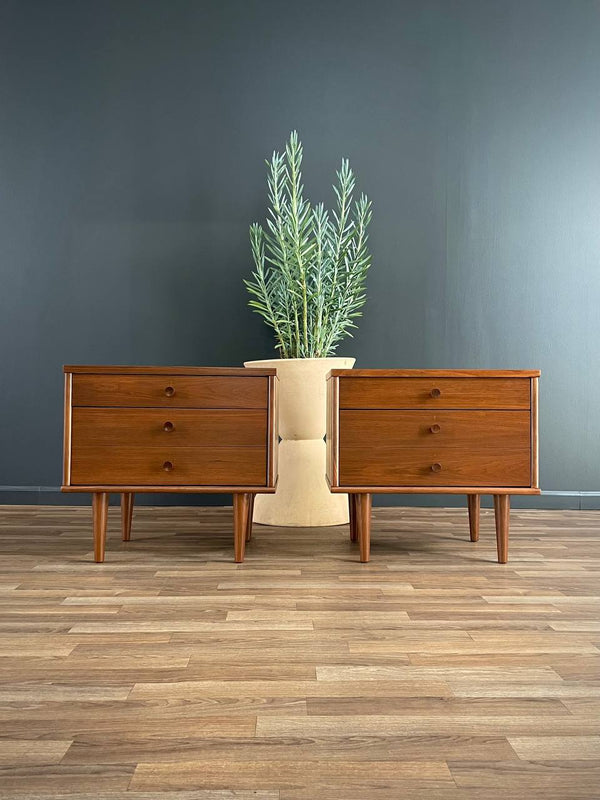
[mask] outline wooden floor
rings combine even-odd
[[[141,508],[135,511],[132,542],[120,543],[117,509],[111,509],[106,564],[92,564],[91,513],[88,508],[0,507],[0,798],[69,798],[73,800],[435,800],[599,800],[600,791],[600,512],[513,512],[510,564],[496,564],[492,511],[483,511],[480,542],[469,543],[466,510],[375,508],[371,564],[359,565],[357,546],[349,543],[347,527],[305,530],[256,527],[245,565],[232,564],[231,509]]]

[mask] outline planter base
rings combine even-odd
[[[315,440],[282,440],[279,445],[279,479],[276,493],[271,495],[257,495],[255,499],[254,514],[254,522],[260,524],[283,526],[314,527],[339,525],[348,523],[349,519],[347,495],[331,494],[325,479],[324,472],[326,445],[322,439]]]

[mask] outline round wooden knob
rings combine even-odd
[[[437,398],[441,396],[441,390],[438,388],[433,388],[430,393],[431,398]]]
[[[164,391],[164,392],[167,397],[171,397],[175,395],[175,391],[174,387],[170,386],[167,386]]]
[[[441,426],[438,424],[433,424],[429,429],[432,434],[436,434],[440,432],[441,430]]]
[[[442,466],[441,463],[437,462],[431,465],[431,470],[436,473],[441,471],[442,470]]]
[[[166,432],[170,432],[174,430],[175,428],[174,424],[172,422],[168,421],[166,422],[165,422],[163,426],[163,430]]]
[[[174,467],[172,462],[166,460],[163,464],[163,469],[168,472],[172,471]]]

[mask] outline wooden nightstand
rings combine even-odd
[[[95,560],[102,563],[104,556],[109,492],[122,493],[122,540],[130,539],[134,492],[232,493],[234,502],[234,546],[236,563],[244,560],[245,541],[250,540],[254,495],[275,492],[277,473],[276,371],[272,369],[94,366],[65,366],[65,407],[63,492],[91,492],[93,496],[93,523]]]
[[[480,494],[494,495],[498,561],[505,564],[508,558],[510,494],[540,494],[538,478],[538,370],[493,371],[489,370],[332,370],[328,377],[327,478],[332,492],[349,493],[352,540],[360,539],[360,561],[368,562],[370,551],[370,518],[372,493],[435,493],[468,494],[471,541],[478,541]]]

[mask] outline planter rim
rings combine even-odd
[[[355,357],[347,356],[333,356],[331,357],[307,358],[269,358],[246,361],[243,362],[245,367],[246,366],[253,364],[270,362],[268,363],[282,363],[301,362],[305,363],[310,362],[339,361],[347,361],[349,360],[356,361]]]

